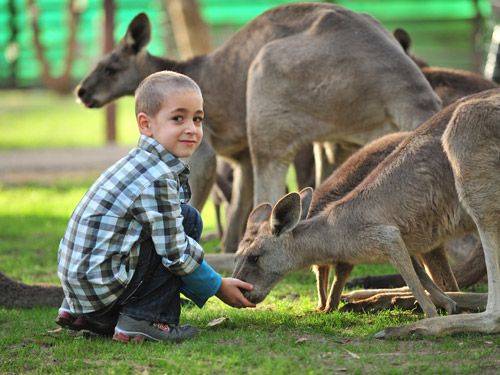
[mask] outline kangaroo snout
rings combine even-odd
[[[100,103],[92,97],[92,93],[81,85],[80,83],[75,89],[75,94],[77,98],[77,101],[81,101],[87,108],[94,108],[101,107]]]

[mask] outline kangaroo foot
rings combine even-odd
[[[500,332],[500,311],[486,312],[474,314],[466,314],[424,319],[419,321],[402,327],[391,327],[377,333],[374,337],[380,339],[408,337],[412,335],[423,336],[441,336],[459,333],[474,332],[491,334]]]
[[[352,311],[356,312],[373,311],[379,311],[389,309],[393,309],[396,307],[407,310],[414,310],[418,307],[413,296],[409,293],[382,293],[360,300],[353,300],[353,299],[342,307],[339,311]]]
[[[354,302],[359,300],[366,299],[372,297],[376,295],[390,293],[409,293],[409,287],[403,287],[401,288],[379,289],[360,290],[356,290],[345,294],[342,294],[341,299],[344,302]]]
[[[316,312],[323,312],[325,308],[325,305],[323,304],[318,304],[316,308],[313,310]]]
[[[328,314],[329,313],[333,312],[333,311],[337,310],[338,306],[338,305],[336,306],[328,304],[327,304],[323,310],[323,312]]]

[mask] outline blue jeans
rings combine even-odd
[[[156,252],[152,240],[148,239],[141,246],[138,263],[132,279],[118,299],[110,306],[102,310],[89,314],[92,317],[104,322],[116,323],[119,313],[122,313],[136,319],[175,325],[179,324],[180,310],[180,295],[182,284],[181,278],[173,274],[162,265],[162,259]],[[184,232],[190,237],[199,242],[203,228],[203,224],[200,213],[194,208],[186,204],[181,204]]]

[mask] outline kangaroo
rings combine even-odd
[[[386,329],[376,334],[377,338],[399,337],[416,333],[422,335],[441,335],[465,332],[500,333],[500,272],[500,231],[498,226],[500,215],[500,176],[498,172],[500,167],[500,99],[497,89],[485,95],[477,95],[472,99],[464,102],[457,108],[442,137],[443,147],[452,169],[457,192],[461,203],[476,225],[484,250],[488,281],[488,295],[486,309],[483,313],[424,319],[406,326]]]
[[[191,161],[195,174],[190,178],[193,186],[193,202],[201,205],[208,194],[215,175],[215,158],[209,156],[214,151],[232,162],[234,169],[234,181],[228,224],[224,241],[225,251],[234,252],[244,230],[245,220],[254,203],[277,200],[285,191],[285,177],[287,169],[295,154],[302,146],[313,142],[333,139],[362,144],[391,131],[413,129],[440,109],[440,102],[418,68],[404,52],[395,38],[370,16],[353,12],[336,5],[324,3],[304,3],[279,6],[260,15],[213,52],[184,61],[176,61],[151,55],[145,50],[150,39],[151,27],[146,14],[140,14],[132,20],[124,37],[113,51],[101,59],[97,66],[77,87],[77,94],[85,105],[92,108],[99,107],[120,96],[132,94],[141,80],[155,71],[168,69],[187,74],[200,85],[205,99],[205,154],[195,153]]]
[[[327,179],[317,188],[313,196],[309,210],[308,219],[321,213],[325,208],[333,202],[341,199],[350,192],[389,155],[393,152],[402,141],[412,133],[409,132],[399,132],[384,136],[372,142],[355,153],[345,162]],[[342,291],[354,265],[341,263],[335,265],[335,277],[328,300],[326,293],[328,289],[330,269],[331,265],[321,265],[313,267],[317,279],[318,303],[317,311],[330,312],[338,308]],[[419,260],[424,263],[434,281],[443,291],[458,291],[459,289],[453,273],[450,268],[445,251],[441,245],[431,251],[420,255]],[[373,303],[369,306],[373,309],[378,305]],[[366,303],[360,306],[365,307]]]
[[[422,273],[412,266],[411,256],[427,253],[451,236],[475,231],[477,221],[461,203],[465,200],[455,186],[457,170],[444,152],[441,138],[457,107],[471,109],[479,120],[484,112],[482,106],[474,107],[477,102],[500,103],[500,89],[494,89],[467,97],[439,112],[404,139],[355,189],[342,198],[326,205],[322,211],[310,218],[306,218],[311,202],[310,192],[292,193],[285,196],[274,205],[263,203],[254,209],[249,218],[246,231],[237,253],[234,276],[254,284],[254,289],[246,294],[249,299],[257,303],[262,301],[273,287],[287,272],[315,264],[342,263],[349,265],[388,260],[398,269],[428,317],[436,317],[435,306],[425,293],[417,275]],[[485,244],[482,235],[483,247],[490,246],[490,252],[496,253],[496,259],[486,257],[489,278],[500,277],[498,258],[500,239],[489,233],[489,244]],[[496,302],[492,303],[489,297],[486,312],[496,311],[497,320],[500,313],[500,288],[491,281],[489,285],[489,294]],[[480,188],[489,187],[489,205],[495,207],[496,199],[491,194],[500,194],[496,184],[485,181]],[[480,139],[487,134],[476,135],[476,130],[470,128],[476,123],[470,121],[469,128],[460,136],[471,140]],[[500,110],[486,112],[488,123],[500,120]],[[498,157],[498,145],[492,141],[491,156],[485,157],[485,161]],[[498,209],[491,208],[490,223],[498,220]],[[495,175],[497,166],[491,163],[487,165],[489,173]],[[398,335],[399,331],[390,330],[378,336]],[[500,330],[498,320],[493,328],[490,323],[488,329]],[[483,179],[489,177],[483,166]],[[436,291],[427,290],[436,298]],[[492,112],[497,116],[491,120]],[[437,327],[432,333],[439,332]]]

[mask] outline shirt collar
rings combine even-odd
[[[139,148],[157,156],[174,172],[179,175],[184,173],[189,175],[189,169],[188,165],[167,150],[158,142],[154,138],[141,134],[138,143],[138,148]]]

